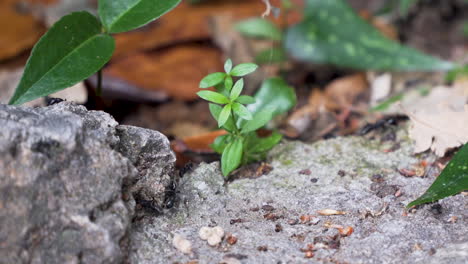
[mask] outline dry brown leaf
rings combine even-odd
[[[325,89],[325,95],[327,102],[327,108],[330,110],[340,110],[344,108],[348,107],[354,104],[359,97],[364,94],[368,90],[369,86],[367,79],[364,73],[360,73],[352,75],[346,76],[333,81]]]
[[[468,105],[465,105],[463,111],[456,110],[447,105],[441,105],[437,106],[431,105],[430,107],[434,108],[436,112],[428,113],[423,112],[415,113],[407,112],[407,115],[411,118],[412,124],[409,132],[411,137],[415,142],[415,147],[414,152],[419,153],[428,150],[429,148],[441,157],[450,149],[460,146],[468,142]]]
[[[345,215],[346,213],[347,212],[331,209],[325,209],[317,211],[318,214],[323,215],[329,216],[330,215]]]
[[[233,0],[229,1],[211,1],[205,4],[192,5],[186,2],[182,3],[176,8],[159,19],[155,22],[139,30],[116,35],[116,47],[115,55],[118,56],[139,50],[144,50],[153,49],[171,44],[210,38],[209,18],[214,15],[230,14],[239,19],[254,16],[260,16],[264,9],[264,4],[259,0]]]
[[[210,73],[223,70],[222,60],[220,52],[216,49],[208,47],[190,46],[181,46],[170,49],[166,51],[148,54],[144,53],[135,54],[114,62],[111,66],[105,69],[104,74],[106,80],[106,75],[113,78],[117,78],[145,90],[162,92],[174,98],[184,100],[194,100],[198,98],[196,94],[199,90],[199,81],[206,75]]]
[[[22,14],[17,6],[17,1],[9,0],[2,0],[0,4],[0,61],[13,57],[26,50],[31,48],[39,38],[45,31],[44,27],[39,24],[30,14]]]

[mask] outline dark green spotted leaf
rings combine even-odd
[[[223,82],[226,76],[226,73],[218,72],[214,73],[212,73],[203,78],[200,82],[199,87],[202,88],[207,88],[218,85],[219,84]]]
[[[235,25],[235,28],[242,34],[246,36],[251,37],[263,39],[267,39],[276,41],[280,41],[282,38],[282,33],[280,29],[276,25],[269,21],[265,19],[261,18],[252,18],[240,22]]]
[[[229,99],[225,96],[219,93],[207,90],[205,90],[197,93],[198,96],[208,101],[215,103],[221,104],[225,104],[229,103]]]
[[[112,55],[115,47],[114,41],[112,37],[105,34],[101,34],[101,24],[94,16],[87,12],[76,12],[63,17],[56,23],[49,30],[38,42],[33,49],[30,57],[27,63],[21,80],[13,96],[10,100],[9,104],[20,104],[53,93],[71,86],[87,78],[102,68]]]
[[[284,49],[276,47],[275,47],[260,51],[255,57],[255,62],[259,64],[263,64],[278,63],[283,62],[287,60],[287,56],[284,50]]]
[[[468,190],[468,144],[465,144],[455,155],[434,182],[424,194],[416,200],[410,203],[407,207],[411,207],[417,205],[425,203],[432,202],[457,194],[463,191]]]
[[[129,31],[143,26],[163,15],[178,5],[182,0],[99,0],[99,5],[98,10],[102,22],[108,33],[117,33]]]
[[[332,64],[338,66],[359,69],[386,70],[411,71],[426,71],[449,70],[454,68],[454,64],[424,54],[414,49],[404,46],[385,37],[377,30],[357,15],[344,0],[308,0],[305,12],[305,19],[300,23],[288,29],[285,39],[284,44],[288,52],[297,59],[319,64]]]
[[[226,177],[234,170],[238,168],[241,163],[243,151],[243,143],[241,138],[236,138],[236,139],[228,144],[224,149],[223,154],[222,152],[221,162],[222,172],[225,177]]]

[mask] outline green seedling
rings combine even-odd
[[[178,5],[182,0],[98,0],[99,19],[87,12],[75,12],[63,17],[51,27],[49,31],[42,37],[34,47],[27,63],[21,80],[8,104],[21,104],[72,86],[98,72],[98,79],[101,80],[101,68],[110,60],[115,48],[115,40],[110,34],[125,32],[139,28],[158,18]],[[100,82],[98,82],[98,94],[100,94]]]
[[[229,133],[218,137],[212,145],[213,149],[221,155],[221,168],[224,176],[228,177],[231,172],[244,164],[264,159],[268,151],[281,141],[282,135],[274,131],[269,137],[258,137],[256,131],[269,123],[275,116],[286,112],[296,104],[296,97],[293,89],[280,78],[272,78],[265,81],[255,96],[242,95],[244,81],[242,77],[255,71],[258,66],[252,63],[244,63],[233,67],[232,62],[229,58],[224,65],[225,72],[211,73],[200,81],[200,88],[216,87],[216,91],[205,90],[198,92],[198,96],[210,102],[209,108],[212,115],[218,123],[219,127],[224,129]],[[235,77],[240,78],[234,82]]]

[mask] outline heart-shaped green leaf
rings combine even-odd
[[[279,133],[275,131],[270,135],[271,136],[261,138],[257,137],[256,138],[252,145],[251,145],[247,151],[250,153],[261,153],[269,151],[271,149],[280,142],[283,136]]]
[[[222,154],[221,161],[222,172],[225,177],[226,177],[234,170],[238,168],[241,163],[243,151],[243,146],[242,139],[238,138],[236,138],[233,142],[229,143],[225,148]]]
[[[242,125],[242,129],[241,131],[242,133],[246,133],[254,131],[264,126],[272,119],[272,115],[274,111],[274,109],[270,108],[266,108],[259,112],[254,115],[252,119],[246,122]]]
[[[75,12],[62,18],[52,26],[48,32],[42,37],[32,50],[31,55],[27,63],[21,80],[9,104],[19,104],[39,98],[69,87],[87,78],[100,69],[108,62],[111,57],[115,47],[114,41],[112,37],[105,34],[101,34],[101,24],[94,16],[87,12]]]
[[[287,84],[284,80],[278,77],[273,77],[275,78],[266,79],[262,84],[260,88],[254,97],[256,101],[254,104],[251,104],[247,107],[250,111],[254,115],[265,109],[275,110],[272,113],[272,118],[280,114],[285,113],[295,106],[296,102],[296,95],[294,89]]]
[[[411,207],[417,205],[425,203],[437,201],[437,200],[457,194],[463,191],[468,190],[468,144],[465,144],[454,156],[434,182],[424,194],[416,200],[410,203],[407,207]]]
[[[288,29],[284,44],[288,52],[294,57],[301,60],[319,64],[330,64],[357,69],[414,71],[412,70],[425,71],[449,70],[455,67],[453,63],[441,60],[424,54],[414,49],[403,46],[385,37],[377,30],[357,15],[344,0],[307,0],[306,17],[304,21]]]
[[[235,28],[242,34],[249,37],[261,38],[262,39],[267,39],[275,41],[280,41],[282,38],[282,33],[280,29],[276,25],[269,21],[265,19],[261,18],[251,18],[240,22],[235,25]]]
[[[99,0],[99,7],[98,9],[101,20],[103,24],[109,33],[117,33],[129,31],[145,25],[163,15],[178,5],[182,0]]]

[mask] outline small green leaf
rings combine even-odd
[[[237,81],[236,82],[234,86],[231,91],[230,96],[230,100],[233,101],[237,99],[241,93],[243,89],[244,85],[244,82],[242,78]]]
[[[219,116],[223,108],[224,107],[218,106],[220,105],[210,103],[209,106],[209,108],[210,112],[216,121],[220,120],[219,119]],[[232,116],[230,115],[227,121],[224,123],[223,128],[228,131],[230,132],[234,132],[236,130],[236,126],[233,119],[232,120]]]
[[[256,102],[256,101],[253,97],[246,95],[243,95],[239,96],[236,100],[236,102],[243,104],[252,104]]]
[[[202,79],[199,85],[200,88],[208,88],[214,86],[215,86],[223,82],[224,78],[226,77],[226,73],[218,72],[214,73],[212,73],[208,75]]]
[[[270,108],[267,108],[257,113],[253,116],[252,120],[245,122],[242,127],[241,133],[246,133],[254,131],[264,126],[272,119],[272,114],[273,116],[274,109]]]
[[[218,127],[222,127],[227,121],[231,115],[231,111],[232,107],[231,104],[228,104],[224,106],[219,116],[218,121]]]
[[[449,70],[455,67],[453,63],[441,60],[424,54],[414,49],[402,45],[385,37],[375,28],[358,16],[344,0],[308,0],[305,12],[305,19],[300,23],[289,28],[285,37],[284,44],[287,51],[294,57],[301,60],[319,64],[327,64],[356,69],[361,69],[404,71],[426,71]]]
[[[246,120],[250,120],[252,119],[252,115],[248,109],[244,106],[243,105],[236,102],[235,102],[232,104],[232,108],[236,114],[237,114],[242,118]]]
[[[229,74],[232,69],[233,63],[232,65],[232,61],[233,60],[229,59],[225,62],[224,67],[224,69],[227,75],[228,74]]]
[[[247,107],[250,111],[254,115],[265,109],[274,109],[274,112],[272,114],[272,118],[280,114],[285,113],[295,106],[296,102],[296,95],[294,89],[287,84],[284,80],[278,77],[267,79],[262,83],[260,88],[254,97],[256,101],[255,103],[250,105]]]
[[[247,151],[251,153],[261,153],[269,151],[271,149],[278,144],[281,140],[283,136],[279,133],[275,131],[270,136],[262,138],[257,137],[257,138]]]
[[[370,109],[370,112],[378,112],[387,110],[390,106],[397,102],[402,100],[404,96],[403,92],[399,94],[395,95],[384,101],[375,106]]]
[[[281,41],[282,37],[282,33],[280,29],[276,25],[269,21],[265,19],[261,18],[252,18],[240,22],[235,25],[235,28],[242,34],[246,36],[251,37],[263,39],[267,39],[275,41]]]
[[[283,48],[274,47],[259,52],[255,57],[255,62],[259,64],[282,63],[281,62],[287,61],[287,55]]]
[[[228,75],[229,76],[226,76],[224,83],[224,90],[227,92],[231,91],[231,90],[233,86],[233,81],[232,77]]]
[[[434,202],[440,199],[454,195],[466,190],[468,190],[468,144],[465,144],[454,156],[434,182],[424,194],[416,200],[407,205],[407,207],[411,207],[417,205],[430,202]]]
[[[208,101],[220,104],[225,104],[229,103],[229,99],[225,96],[219,93],[207,90],[203,91],[201,91],[197,93],[198,96]]]
[[[20,104],[53,93],[71,86],[87,78],[102,68],[112,55],[115,45],[113,38],[105,34],[101,34],[101,24],[94,16],[87,12],[76,12],[63,17],[51,27],[49,31],[40,39],[33,49],[30,57],[27,63],[21,80],[13,96],[10,100],[9,104]]]
[[[218,136],[210,146],[216,153],[222,154],[225,148],[230,142],[232,138],[232,136],[228,134],[229,135],[224,135]]]
[[[238,168],[241,163],[243,150],[243,146],[242,139],[240,138],[236,138],[233,142],[229,143],[225,148],[222,154],[221,161],[221,166],[223,175],[226,177],[234,170]]]
[[[103,24],[109,33],[117,33],[129,31],[141,27],[158,18],[177,6],[182,0],[99,0],[98,12]]]
[[[258,67],[259,66],[253,63],[243,63],[234,67],[230,73],[230,75],[238,77],[241,77],[251,73],[255,71]]]

